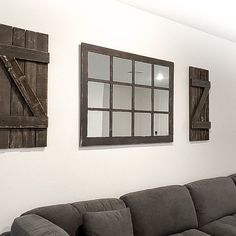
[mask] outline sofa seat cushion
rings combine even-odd
[[[203,232],[195,229],[190,229],[192,230],[188,230],[181,233],[174,234],[168,235],[171,236],[209,236],[209,234]]]
[[[195,207],[198,219],[199,227],[201,227],[213,221],[232,214],[236,213],[236,187],[232,179],[228,177],[219,177],[217,178],[207,179],[194,182],[187,185],[193,200]]]
[[[135,236],[160,236],[172,234],[178,232],[180,232],[198,227],[196,214],[192,200],[189,192],[186,187],[182,186],[167,186],[169,187],[164,187],[146,190],[127,194],[120,198],[125,202],[126,206],[130,208],[132,218],[134,233]]]
[[[231,215],[233,216],[227,216],[213,222],[209,223],[201,228],[201,230],[211,235],[218,236],[236,236],[236,215]]]

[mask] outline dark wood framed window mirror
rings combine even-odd
[[[173,142],[173,95],[174,63],[166,61],[147,57],[115,50],[83,43],[81,45],[81,69],[82,73],[81,88],[81,101],[80,140],[80,146],[105,145],[114,145]]]

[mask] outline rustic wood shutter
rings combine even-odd
[[[47,129],[48,125],[47,108],[47,92],[48,70],[49,57],[48,48],[48,35],[17,28],[0,24],[0,148],[16,148],[39,147],[45,147],[47,144]]]
[[[209,140],[209,129],[211,128],[211,124],[209,121],[209,93],[210,89],[209,74],[208,70],[193,67],[189,67],[189,79],[190,77],[189,86],[189,111],[190,125],[189,130],[190,134],[189,135],[190,141],[194,141]]]

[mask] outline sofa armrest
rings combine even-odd
[[[16,218],[13,223],[11,230],[11,236],[68,236],[70,235],[63,230],[63,229],[49,221],[44,218],[34,214],[30,214],[32,215],[27,215]]]

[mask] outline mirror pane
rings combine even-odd
[[[169,67],[157,65],[154,65],[154,86],[160,87],[169,88]]]
[[[110,80],[110,56],[100,54],[91,52],[88,52],[88,77],[91,78],[106,80]]]
[[[113,85],[113,108],[116,109],[131,109],[132,99],[132,87],[130,86],[117,85]]]
[[[109,100],[110,94],[110,86],[109,84],[93,82],[89,81],[88,84],[88,107],[91,108],[109,108],[110,104]]]
[[[151,110],[151,89],[145,88],[136,87],[135,90],[135,110]]]
[[[131,136],[131,112],[113,112],[113,121],[112,136]]]
[[[134,135],[137,136],[151,136],[151,114],[147,113],[135,113],[134,128]]]
[[[107,111],[88,111],[88,117],[87,132],[87,136],[90,137],[108,137],[109,135],[109,112]]]
[[[147,85],[151,86],[151,64],[142,62],[137,62],[136,60],[135,65],[135,83],[138,84]]]
[[[113,60],[113,80],[116,81],[130,83],[132,83],[132,61],[127,59],[117,58],[119,57],[114,57]]]
[[[154,114],[154,135],[157,136],[165,136],[169,135],[169,115],[167,114]]]
[[[164,111],[168,112],[169,110],[169,91],[167,90],[161,90],[155,89],[154,92],[154,110],[157,111]]]

